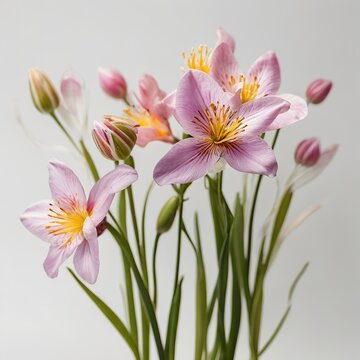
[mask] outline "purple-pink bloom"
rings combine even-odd
[[[314,104],[318,104],[324,101],[328,95],[332,88],[332,83],[330,80],[318,79],[312,82],[308,87],[306,92],[306,96],[309,102],[310,103]]]
[[[52,278],[57,277],[59,268],[65,260],[74,254],[73,260],[76,271],[84,280],[92,284],[96,281],[99,270],[99,253],[97,227],[105,218],[115,194],[132,184],[137,178],[137,172],[132,168],[126,165],[120,165],[103,177],[93,186],[87,200],[83,187],[74,172],[64,164],[58,161],[50,161],[49,166],[49,184],[52,196],[52,200],[37,202],[28,208],[21,217],[22,224],[32,233],[50,244],[48,255],[44,262],[44,268],[48,276]]]
[[[318,161],[320,157],[321,152],[320,147],[320,142],[317,138],[313,137],[313,138],[306,139],[300,142],[297,147],[295,151],[295,161],[299,164],[309,167],[314,166]]]
[[[118,99],[122,99],[126,97],[127,89],[127,84],[125,78],[116,70],[112,68],[108,68],[100,67],[98,70],[99,81],[102,88],[106,94],[114,98]]]
[[[154,179],[160,185],[191,182],[205,175],[214,168],[215,164],[222,158],[232,167],[238,171],[275,176],[277,169],[277,164],[273,150],[268,145],[259,135],[266,131],[277,116],[288,109],[290,105],[287,101],[278,97],[268,96],[243,104],[234,104],[231,96],[222,89],[212,77],[203,72],[195,71],[188,71],[180,81],[176,94],[175,117],[186,133],[192,136],[175,144],[169,152],[159,161],[154,170]]]
[[[236,101],[243,103],[249,102],[262,97],[271,95],[275,96],[279,89],[281,80],[280,67],[276,54],[270,51],[261,56],[255,61],[246,74],[241,71],[232,49],[227,42],[223,42],[216,47],[211,58],[211,71],[210,75],[214,77],[224,91],[234,94]],[[288,111],[280,114],[277,118],[271,125],[268,130],[275,130],[296,122],[306,117],[308,111],[306,102],[300,97],[288,93],[283,95],[276,95],[290,102],[290,107]]]

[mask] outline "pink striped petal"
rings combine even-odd
[[[258,96],[272,95],[276,94],[279,89],[281,80],[279,63],[277,57],[275,53],[270,51],[266,53],[257,59],[251,67],[248,73],[247,77],[249,80],[256,77],[260,85]]]
[[[228,97],[214,79],[204,72],[193,70],[189,70],[182,78],[177,89],[176,98],[176,118],[185,131],[187,133],[195,137],[202,137],[207,136],[209,127],[209,120],[203,117],[204,110],[208,108],[211,103],[217,103],[218,101],[222,104],[226,104],[228,100]]]
[[[290,107],[287,111],[282,113],[278,115],[274,121],[269,126],[268,130],[274,130],[279,129],[297,122],[303,119],[307,116],[308,112],[308,107],[305,100],[298,96],[290,94],[277,95],[290,103]]]
[[[236,141],[228,146],[222,155],[230,166],[237,170],[245,173],[260,174],[270,176],[275,176],[278,168],[274,152],[266,142],[259,138],[256,137],[247,139],[246,142]]]
[[[231,48],[227,43],[223,43],[216,47],[212,55],[211,60],[211,76],[213,76],[221,87],[226,91],[232,92],[232,93],[236,91],[239,84],[240,77],[241,73],[238,64]],[[236,84],[232,85],[230,83],[230,78],[232,77],[236,80]]]
[[[59,267],[73,254],[76,248],[79,241],[75,241],[66,246],[59,244],[55,244],[50,246],[48,254],[43,264],[44,269],[47,274],[50,278],[54,278],[58,276]]]
[[[58,207],[68,211],[76,209],[86,209],[86,198],[84,190],[78,178],[72,170],[64,164],[56,160],[49,162],[49,184],[51,191],[53,200]]]
[[[138,176],[136,170],[126,165],[120,165],[100,179],[93,187],[90,191],[87,208],[88,212],[95,226],[97,226],[105,217],[110,207],[112,201],[116,193],[124,189],[136,181]]]
[[[233,37],[221,27],[220,26],[217,30],[217,33],[218,41],[216,45],[216,47],[223,43],[226,43],[230,48],[233,53],[235,49],[235,41]]]
[[[279,114],[289,109],[290,105],[287,101],[280,98],[276,96],[267,96],[250,101],[240,106],[237,117],[244,117],[244,124],[246,124],[245,131],[239,136],[256,136],[268,130],[269,127]]]
[[[99,271],[100,262],[99,261],[99,248],[96,228],[89,216],[84,223],[83,230],[84,240],[77,248],[73,259],[76,272],[86,281],[91,284],[93,284],[96,282]]]
[[[216,148],[212,148],[210,144],[203,140],[193,138],[189,138],[179,142],[173,146],[169,152],[159,161],[154,170],[154,179],[159,185],[174,184],[182,184],[191,182],[202,177],[215,167],[214,166],[219,159],[220,155]]]

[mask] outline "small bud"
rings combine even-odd
[[[312,82],[308,87],[306,93],[307,99],[309,103],[316,104],[323,102],[328,95],[332,87],[332,82],[328,80],[321,79],[317,79]]]
[[[158,234],[162,234],[170,230],[175,218],[179,204],[179,197],[177,196],[172,196],[163,206],[159,214],[157,221],[157,232]]]
[[[123,76],[119,72],[114,69],[110,68],[105,68],[101,67],[98,69],[98,73],[100,84],[105,93],[114,98],[118,99],[122,99],[126,97],[127,89],[127,85],[125,80]]]
[[[94,123],[94,127],[92,133],[93,138],[96,145],[102,154],[107,158],[114,161],[124,160],[129,156],[137,140],[137,128],[131,124],[126,122],[121,119],[114,116],[105,116],[102,123],[96,122]]]
[[[42,113],[53,113],[55,109],[59,106],[59,98],[55,89],[53,85],[49,79],[42,70],[37,68],[29,70],[29,82],[30,90],[33,102],[38,111]]]
[[[320,144],[319,140],[316,138],[310,138],[300,142],[297,147],[295,153],[295,160],[297,163],[307,167],[311,167],[315,165],[318,161],[321,155]]]
[[[106,217],[96,226],[97,236],[99,237],[104,233],[107,228],[107,221]]]

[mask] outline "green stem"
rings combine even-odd
[[[81,154],[81,151],[78,146],[75,142],[71,136],[62,124],[58,118],[55,114],[56,113],[50,113],[51,116],[59,127],[63,132],[68,139],[78,152]]]
[[[99,180],[100,178],[100,177],[95,164],[85,144],[83,139],[81,139],[80,142],[82,153],[88,165],[92,175],[95,182]]]
[[[157,233],[155,240],[153,252],[152,264],[153,278],[153,282],[154,290],[153,299],[154,307],[156,310],[157,306],[157,283],[156,264],[156,259],[159,241],[161,234]]]

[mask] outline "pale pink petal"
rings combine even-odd
[[[266,53],[257,59],[251,67],[248,73],[247,77],[249,81],[256,77],[260,85],[258,96],[272,95],[276,94],[280,86],[281,79],[280,74],[280,68],[278,60],[276,54],[271,51]]]
[[[163,99],[166,95],[166,93],[160,89],[156,80],[154,77],[148,74],[144,74],[139,81],[139,87],[140,97],[139,99],[141,106],[148,110],[152,110],[155,103]]]
[[[310,167],[305,167],[303,166],[299,167],[296,173],[296,176],[292,178],[289,186],[294,191],[305,185],[320,175],[323,171],[329,164],[335,155],[338,149],[338,145],[336,144],[331,146],[327,150],[323,151],[319,159],[315,165]]]
[[[25,210],[25,212],[21,215],[20,219],[22,223],[30,232],[44,241],[50,242],[55,238],[49,234],[49,229],[48,231],[47,227],[51,218],[49,217],[49,213],[50,205],[51,201],[41,201],[34,204]]]
[[[290,94],[277,95],[290,103],[290,108],[285,112],[279,114],[269,127],[268,130],[274,130],[279,129],[297,122],[303,119],[307,116],[308,112],[308,107],[305,100],[298,96]]]
[[[159,161],[154,170],[154,179],[159,185],[188,183],[200,178],[207,174],[214,166],[219,159],[220,155],[219,151],[206,141],[193,138],[189,138],[179,142],[173,146],[169,152]]]
[[[47,274],[50,278],[54,278],[58,276],[58,271],[60,266],[72,255],[76,248],[71,242],[70,244],[66,246],[59,244],[55,244],[50,246],[48,254],[43,264],[44,269]]]
[[[227,43],[223,43],[216,47],[212,55],[211,60],[211,74],[221,87],[226,91],[234,93],[239,86],[240,82],[240,75],[241,75],[238,64],[234,55],[230,47]],[[230,81],[231,77],[235,80],[235,84],[231,84]]]
[[[235,41],[233,37],[221,27],[220,26],[217,30],[217,34],[218,40],[216,46],[220,45],[222,43],[226,43],[230,48],[233,53],[235,49]]]
[[[266,142],[260,138],[254,137],[246,140],[246,142],[237,141],[232,143],[227,147],[222,155],[230,166],[239,171],[246,173],[250,173],[271,176],[275,176],[278,168],[274,152]]]
[[[173,136],[169,135],[161,136],[158,135],[158,129],[149,127],[144,127],[140,126],[138,129],[137,139],[136,144],[141,147],[145,147],[149,142],[156,140],[165,142],[169,143],[173,143],[175,141],[174,140]]]
[[[72,170],[64,164],[56,160],[49,162],[49,184],[51,191],[53,200],[58,207],[67,210],[82,209],[86,209],[86,198],[84,190],[78,178]]]
[[[112,201],[116,193],[124,189],[136,181],[138,176],[136,170],[126,165],[120,165],[100,179],[93,187],[90,192],[87,208],[89,214],[95,226],[97,226],[105,217],[110,207]]]
[[[90,217],[89,217],[84,221],[83,232],[84,240],[77,248],[73,259],[76,272],[86,281],[91,284],[93,284],[96,282],[99,271],[99,248],[97,236],[97,230]]]
[[[177,120],[183,128],[185,132],[193,136],[205,137],[208,134],[209,122],[204,114],[204,110],[208,108],[211,103],[217,104],[218,100],[221,104],[226,104],[229,98],[226,94],[213,78],[207,74],[203,72],[195,70],[189,70],[182,78],[177,89],[176,98],[176,111],[175,115]]]
[[[279,114],[289,109],[290,105],[287,101],[279,97],[275,96],[266,96],[268,97],[259,98],[252,101],[247,102],[240,106],[237,117],[244,118],[243,123],[246,125],[245,130],[240,136],[256,136],[268,130],[269,127]]]

